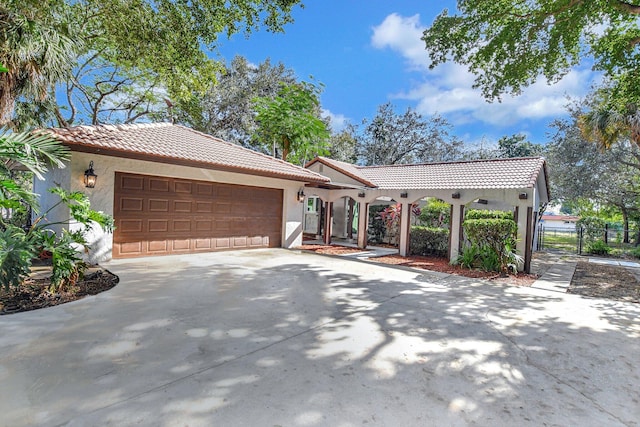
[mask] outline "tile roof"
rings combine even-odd
[[[353,164],[348,163],[328,158],[321,156],[319,156],[314,159],[305,165],[306,168],[317,162],[322,163],[337,170],[368,187],[376,187],[376,184],[375,184],[363,176],[363,175],[360,171],[361,168]]]
[[[93,152],[124,157],[128,157],[214,169],[220,169],[261,176],[267,176],[298,181],[320,183],[330,181],[326,177],[311,171],[272,157],[194,130],[186,127],[169,123],[152,123],[144,124],[80,126],[67,128],[52,128],[46,130],[73,150]]]
[[[545,167],[545,159],[539,158],[518,158],[454,162],[423,164],[359,167],[359,171],[363,176],[376,184],[378,188],[385,189],[494,189],[502,188],[519,189],[534,187],[539,174]]]
[[[544,158],[537,157],[533,158],[518,158],[449,162],[437,163],[378,166],[359,166],[324,158],[316,159],[365,184],[370,181],[372,188],[389,189],[496,189],[500,188],[515,189],[533,188],[541,171],[547,176],[546,165]],[[306,166],[313,164],[315,160]]]

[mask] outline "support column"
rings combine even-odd
[[[332,227],[333,217],[333,202],[325,202],[325,213],[324,236],[324,242],[327,246],[331,244]]]
[[[353,230],[352,226],[354,217],[354,207],[355,203],[354,199],[350,198],[349,197],[348,204],[347,226],[347,238],[351,240],[352,238],[353,240]]]
[[[359,202],[358,217],[358,248],[364,249],[367,247],[368,233],[369,204],[364,202]]]
[[[462,249],[462,240],[463,238],[462,223],[464,215],[464,205],[452,205],[452,211],[450,229],[450,247],[449,260],[456,260]]]
[[[533,211],[533,207],[527,207],[527,222],[526,237],[525,260],[524,269],[525,273],[529,274],[531,269],[531,265],[533,242],[534,218]]]
[[[528,245],[527,240],[528,218],[527,220],[528,212],[528,207],[520,205],[516,207],[517,217],[513,217],[517,225],[517,232],[516,253],[524,258],[525,258],[525,270],[526,268],[526,253]]]
[[[401,205],[400,234],[399,248],[399,252],[400,256],[406,256],[409,252],[409,238],[410,226],[411,204],[406,202],[402,202]]]

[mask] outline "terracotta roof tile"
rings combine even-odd
[[[124,157],[141,157],[168,163],[176,162],[214,169],[218,168],[256,175],[277,177],[287,179],[308,182],[328,182],[327,178],[308,170],[266,155],[191,129],[186,127],[169,123],[153,123],[147,124],[81,126],[67,128],[53,128],[48,130],[54,136],[70,148],[118,155]]]
[[[314,159],[305,165],[306,168],[317,162],[319,162],[329,166],[338,171],[339,171],[357,181],[358,181],[366,186],[372,187],[376,187],[376,185],[365,177],[360,170],[361,168],[353,164],[348,163],[328,158],[321,156],[319,156]]]
[[[484,189],[503,188],[520,189],[533,187],[540,172],[545,166],[545,160],[541,158],[514,158],[508,159],[483,160],[424,164],[358,167],[361,174],[382,189]]]

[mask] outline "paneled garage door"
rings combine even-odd
[[[281,243],[282,209],[283,191],[279,189],[223,184],[210,182],[116,172],[114,215],[116,227],[114,234],[113,258],[121,258],[246,248],[279,247]]]

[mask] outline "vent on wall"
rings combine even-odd
[[[323,172],[324,166],[325,165],[320,164],[319,167],[319,172]]]

